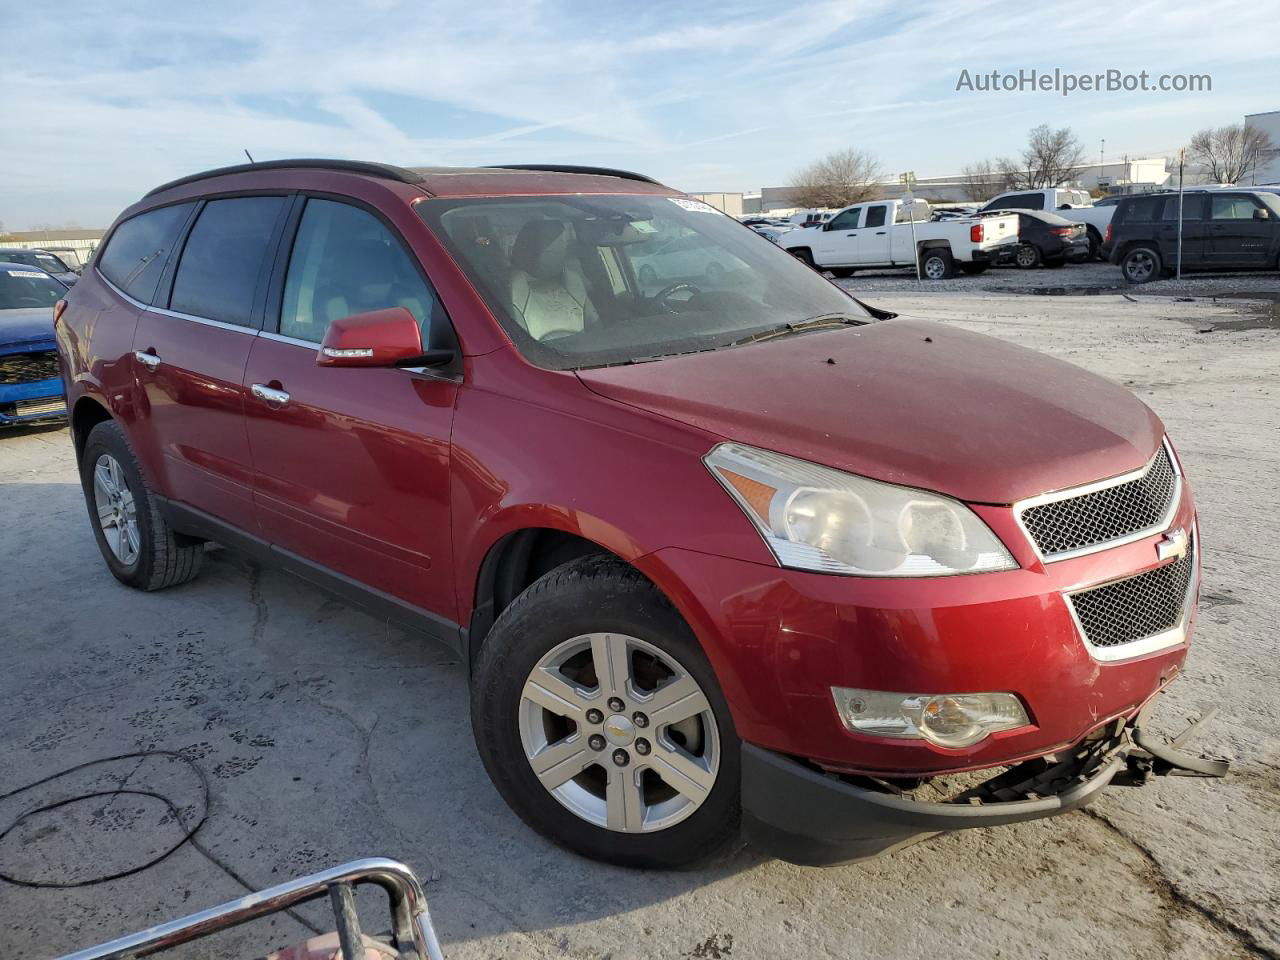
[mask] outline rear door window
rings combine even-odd
[[[134,299],[150,305],[170,252],[195,204],[185,203],[160,208],[142,213],[118,225],[97,259],[97,268],[111,283]]]
[[[377,217],[362,209],[344,203],[314,198],[307,201],[292,250],[281,309],[279,333],[318,344],[331,323],[350,315],[397,306],[407,308],[419,324],[424,345],[431,345],[433,318],[441,311],[436,297],[400,241]]]
[[[173,284],[170,308],[178,312],[241,326],[253,326],[254,297],[265,268],[274,228],[286,201],[285,197],[265,196],[210,200],[200,213],[183,249]]]
[[[886,206],[882,204],[867,207],[867,213],[865,226],[869,228],[874,227],[883,226],[886,221]]]

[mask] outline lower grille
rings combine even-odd
[[[1075,593],[1068,597],[1087,642],[1095,648],[1115,648],[1174,630],[1182,622],[1195,562],[1194,555],[1195,545],[1193,541],[1183,556],[1175,561],[1134,576]]]
[[[53,350],[44,350],[35,352],[11,354],[0,356],[0,384],[13,384],[33,382],[59,377],[60,373],[57,351]]]

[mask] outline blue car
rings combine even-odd
[[[24,264],[0,261],[0,427],[65,419],[66,413],[64,386],[61,379],[53,325],[53,307],[67,292],[66,286],[43,271]]]

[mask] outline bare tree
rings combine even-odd
[[[1037,189],[1062,185],[1074,177],[1075,172],[1085,164],[1085,148],[1070,128],[1052,129],[1045,123],[1030,130],[1027,145],[1018,159],[1002,158],[997,162],[1009,189]]]
[[[1008,179],[997,162],[990,159],[985,159],[962,167],[960,182],[968,200],[982,202],[988,201],[1008,187]]]
[[[1193,136],[1187,149],[1187,160],[1202,165],[1209,183],[1239,183],[1255,170],[1260,160],[1268,158],[1276,148],[1269,135],[1261,129],[1244,123],[1200,130]]]
[[[877,182],[881,177],[881,169],[872,154],[850,148],[834,152],[802,169],[792,177],[789,192],[791,200],[798,207],[836,208],[875,198],[879,193]]]

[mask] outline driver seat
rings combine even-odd
[[[511,301],[517,317],[532,337],[540,340],[553,331],[581,332],[594,314],[580,270],[570,262],[569,251],[570,230],[564,221],[555,219],[529,220],[520,230],[511,249]]]

